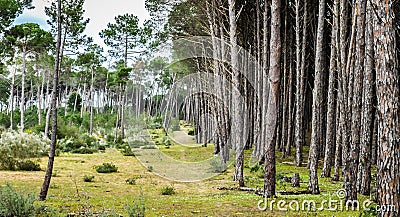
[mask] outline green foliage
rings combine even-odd
[[[172,119],[172,121],[171,126],[173,131],[179,131],[180,129],[180,124],[178,119]]]
[[[89,23],[89,19],[85,19],[83,16],[85,12],[83,8],[85,0],[62,0],[62,4],[63,6],[61,11],[62,21],[63,19],[62,26],[62,30],[66,37],[66,43],[65,47],[67,47],[78,50],[79,46],[85,38],[81,37],[81,36],[85,29],[87,24]],[[48,24],[50,25],[52,33],[57,31],[57,1],[52,1],[50,6],[45,8],[45,13],[49,17]]]
[[[19,161],[16,163],[16,167],[17,166],[19,170],[26,171],[39,171],[41,170],[40,165],[39,163],[34,162],[30,160],[25,160],[27,161]]]
[[[22,13],[25,8],[31,9],[32,8],[32,0],[1,0],[0,7],[0,12],[1,16],[0,23],[0,33],[12,24],[15,18],[16,18]]]
[[[171,140],[167,137],[163,137],[162,139],[162,143],[166,146],[168,147],[172,145]]]
[[[152,145],[145,145],[147,146],[142,146],[141,149],[156,149],[156,146]]]
[[[78,127],[73,125],[67,125],[64,120],[60,116],[57,121],[57,137],[58,139],[69,138],[78,138],[81,133]],[[49,129],[51,129],[50,127]]]
[[[10,44],[11,46],[19,48],[21,52],[22,51],[28,52],[29,51],[40,51],[47,50],[53,45],[54,41],[53,37],[52,37],[51,33],[41,29],[39,25],[35,23],[23,23],[25,24],[20,24],[13,27],[9,30],[5,32],[6,42]]]
[[[139,197],[136,198],[133,202],[133,204],[127,204],[126,207],[127,212],[129,216],[130,217],[144,217],[145,215],[145,209],[146,211],[145,204],[145,199],[142,193],[141,193]]]
[[[147,141],[137,140],[136,140],[129,142],[129,143],[132,148],[138,148],[149,145],[149,142]]]
[[[86,182],[94,182],[94,178],[96,178],[92,175],[84,175],[83,177],[83,181]]]
[[[162,127],[162,125],[163,121],[161,116],[154,116],[156,117],[151,117],[147,119],[146,120],[147,129],[161,129]]]
[[[194,136],[194,129],[189,129],[188,131],[188,135]]]
[[[210,164],[212,171],[218,173],[222,173],[226,171],[227,169],[227,168],[226,164],[221,161],[220,159],[214,158],[210,161]]]
[[[152,172],[154,170],[153,167],[154,166],[148,166],[147,169],[148,172]]]
[[[0,113],[0,124],[1,122],[0,126],[7,128],[11,127],[10,126],[10,116],[4,113]]]
[[[135,185],[136,183],[136,178],[132,177],[130,179],[129,177],[126,181],[127,184],[131,185]]]
[[[119,59],[124,58],[127,53],[125,53],[125,49],[130,50],[138,48],[146,42],[146,36],[148,33],[139,27],[139,21],[138,17],[131,14],[126,14],[122,15],[115,16],[115,23],[110,23],[107,25],[107,29],[101,31],[100,36],[104,41],[104,43],[113,49],[109,51],[110,55]],[[131,40],[124,40],[126,36]]]
[[[36,216],[36,209],[34,205],[35,198],[36,198],[34,194],[27,194],[20,192],[16,191],[8,182],[5,187],[0,187],[0,216],[5,217],[12,217],[23,216],[25,217]]]
[[[363,210],[359,215],[359,217],[377,217],[378,215],[377,206],[375,205],[371,205],[367,207],[366,208],[368,209],[363,209]]]
[[[76,137],[72,137],[67,139],[63,139],[59,140],[59,144],[58,145],[59,149],[63,152],[69,152],[83,154],[92,154],[98,151],[102,146],[102,149],[105,149],[104,145],[100,145],[100,139],[95,136],[91,136],[88,134],[82,134]]]
[[[260,169],[260,165],[258,164],[256,164],[250,168],[250,172],[252,173],[256,172]]]
[[[36,134],[23,132],[11,131],[6,131],[1,134],[0,143],[0,169],[14,170],[18,168],[17,163],[31,158],[38,158],[42,156],[46,156],[48,152],[48,148],[49,140],[43,137]],[[21,166],[25,166],[24,165],[20,163]]]
[[[171,195],[175,194],[175,190],[174,187],[170,186],[165,186],[167,187],[163,187],[161,190],[161,194],[164,195]]]
[[[114,164],[110,163],[103,163],[102,165],[96,166],[95,167],[96,171],[99,173],[111,173],[119,171],[118,170],[118,166],[117,168]]]
[[[132,150],[129,145],[127,145],[122,149],[120,150],[123,155],[126,156],[135,156],[135,154]]]
[[[81,154],[92,154],[96,151],[90,148],[82,147],[81,148],[73,150],[72,149],[72,153]]]
[[[69,97],[68,100],[67,104],[68,108],[69,111],[73,111],[75,106],[76,111],[80,111],[82,106],[82,98],[79,93],[75,92],[72,92]]]

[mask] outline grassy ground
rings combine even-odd
[[[232,166],[224,173],[207,180],[199,182],[187,183],[173,182],[158,176],[151,172],[134,157],[124,156],[116,149],[108,149],[103,153],[96,153],[91,155],[71,154],[64,153],[56,157],[54,171],[56,175],[52,180],[48,198],[45,202],[37,202],[55,209],[61,217],[73,212],[92,212],[117,213],[127,217],[126,205],[141,198],[145,200],[146,216],[300,216],[359,216],[358,212],[346,211],[330,211],[326,210],[316,211],[281,211],[277,209],[277,201],[282,200],[287,201],[286,207],[290,201],[298,201],[300,205],[305,200],[315,200],[318,206],[324,200],[338,200],[335,192],[342,188],[342,181],[335,183],[325,178],[320,178],[321,195],[295,194],[307,189],[308,171],[305,167],[297,168],[288,162],[294,162],[292,158],[281,160],[278,156],[277,173],[279,177],[286,176],[290,177],[295,173],[299,173],[301,178],[301,188],[292,188],[289,183],[278,180],[277,187],[278,194],[272,212],[268,206],[267,211],[260,211],[258,207],[259,201],[263,199],[253,192],[234,190],[237,185],[232,179],[233,171]],[[44,177],[44,171],[34,172],[22,172],[0,171],[0,185],[10,182],[15,188],[26,191],[38,193]],[[174,158],[186,161],[194,161],[208,158],[213,150],[211,144],[207,148],[197,147],[186,147],[175,143],[169,148],[160,145],[160,150]],[[245,177],[246,186],[253,188],[263,188],[262,169],[250,172],[251,166],[246,160]],[[94,166],[99,165],[105,162],[110,162],[118,166],[118,173],[100,174],[95,171]],[[161,195],[161,190],[168,186],[173,186],[176,194],[170,195]],[[95,175],[94,182],[86,182],[82,179],[84,175]],[[136,178],[136,184],[130,185],[125,182],[130,178]],[[42,158],[41,167],[45,168],[48,159]],[[162,133],[154,130],[153,135],[160,134],[160,138]],[[250,151],[246,151],[246,156],[250,156]],[[291,192],[291,195],[284,195],[285,192]],[[362,201],[367,198],[360,196]]]

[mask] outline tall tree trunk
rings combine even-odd
[[[272,0],[271,9],[271,29],[270,52],[270,63],[269,80],[270,86],[269,90],[268,107],[265,122],[266,127],[265,132],[265,158],[264,169],[265,173],[264,180],[264,196],[271,197],[275,195],[275,187],[276,165],[274,141],[276,136],[275,133],[277,125],[277,120],[279,92],[281,53],[281,40],[280,35],[281,21],[280,12],[281,0]],[[268,1],[266,0],[264,4],[268,4]],[[263,73],[267,74],[268,70]]]
[[[24,119],[25,101],[25,88],[26,70],[26,48],[24,48],[22,55],[22,63],[21,88],[21,94],[20,111],[20,127],[21,133],[24,129]]]
[[[323,63],[323,39],[324,33],[325,11],[325,0],[320,0],[319,3],[318,26],[317,33],[316,51],[315,62],[315,75],[313,96],[312,117],[312,130],[310,147],[309,160],[309,179],[308,190],[313,194],[318,194],[320,193],[319,189],[317,172],[318,168],[318,148],[322,131],[322,123],[320,118],[322,111],[322,100],[323,96],[322,89],[322,82],[324,70]]]
[[[94,70],[92,65],[91,70],[91,78],[90,95],[90,101],[89,99],[90,107],[90,125],[89,134],[92,135],[93,133],[93,114],[94,98],[94,86],[93,88],[94,84]]]
[[[11,107],[10,112],[11,110],[10,115],[10,128],[12,131],[13,127],[13,121],[14,105],[14,94],[15,82],[15,78],[16,66],[14,63],[14,66],[12,70],[11,78],[12,80],[10,94],[10,103]]]
[[[373,0],[374,16],[374,31],[376,82],[378,106],[377,109],[379,117],[378,136],[378,151],[377,174],[377,188],[378,204],[381,208],[390,206],[394,206],[394,211],[383,211],[379,212],[379,216],[390,217],[400,216],[400,161],[399,124],[399,72],[397,67],[396,42],[395,30],[396,28],[394,11],[393,6],[394,2],[390,0],[385,1]]]
[[[336,128],[336,109],[337,97],[336,93],[337,85],[337,61],[338,56],[337,53],[338,51],[336,43],[338,35],[338,0],[335,0],[333,4],[333,12],[331,44],[331,51],[330,60],[329,75],[328,98],[328,104],[327,119],[326,130],[325,153],[324,164],[322,172],[321,177],[330,177],[331,169],[334,159]]]
[[[234,176],[234,180],[239,182],[239,186],[244,186],[243,171],[244,158],[243,156],[244,146],[242,138],[243,138],[243,114],[242,105],[240,101],[240,96],[233,94],[232,96],[233,110],[236,116],[233,121],[234,126],[233,127],[234,131],[232,136],[234,137],[234,146],[236,158]],[[236,0],[228,0],[229,8],[230,37],[231,51],[231,64],[233,72],[234,85],[239,91],[241,82],[239,69],[238,54],[237,38],[236,7]]]
[[[351,106],[351,102],[353,98],[352,93],[353,84],[354,64],[354,50],[356,42],[357,24],[357,17],[360,15],[357,8],[353,13],[353,17],[351,30],[350,41],[347,57],[347,61],[345,69],[345,73],[341,76],[348,76],[343,79],[343,85],[345,100],[344,99],[345,107],[344,114],[346,118],[344,125],[343,131],[344,139],[343,143],[344,175],[344,187],[346,191],[346,201],[351,201],[357,199],[356,181],[357,170],[358,157],[358,152],[353,150],[353,145],[352,138],[350,134],[351,130],[351,126],[348,122],[352,123],[353,116],[351,112],[352,108]],[[355,162],[354,158],[357,158]]]
[[[372,9],[369,1],[367,2],[366,19],[367,24],[366,27],[366,33],[365,40],[366,44],[365,65],[363,84],[362,117],[362,128],[360,154],[359,164],[358,185],[358,191],[362,194],[367,196],[370,195],[371,185],[371,148],[373,140],[374,116],[373,102],[374,98],[373,93],[374,85],[374,78],[373,73],[374,67],[373,32]]]
[[[60,65],[61,58],[60,54],[61,40],[61,0],[57,0],[57,4],[58,2],[57,21],[58,25],[57,30],[57,41],[56,50],[55,71],[53,77],[53,90],[51,107],[52,109],[52,127],[51,140],[48,163],[44,180],[39,196],[38,200],[44,200],[46,199],[51,180],[54,162],[55,153],[57,140],[56,136],[57,130],[57,109],[56,102],[57,104],[58,86],[58,80]]]
[[[359,157],[359,153],[361,130],[361,112],[362,102],[363,80],[364,67],[365,51],[365,20],[366,0],[357,0],[356,3],[357,28],[357,33],[355,46],[356,50],[356,62],[355,66],[353,87],[352,102],[352,134],[350,151],[347,162],[349,163],[348,171],[345,173],[349,176],[348,178],[349,184],[346,186],[350,187],[347,191],[348,200],[357,200],[357,180]]]
[[[299,0],[296,0],[296,70],[298,74],[296,82],[297,89],[296,90],[296,109],[295,136],[296,156],[296,160],[295,164],[299,167],[302,165],[303,151],[303,147],[305,143],[305,126],[304,122],[305,118],[304,116],[305,112],[305,79],[306,57],[306,49],[307,27],[308,10],[307,7],[307,0],[304,1],[303,28],[302,30],[303,34],[301,45],[300,42],[300,5]]]

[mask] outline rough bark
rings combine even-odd
[[[362,115],[362,123],[361,130],[362,128],[361,141],[359,164],[358,185],[358,192],[366,196],[370,195],[371,185],[371,149],[373,136],[372,135],[373,131],[374,117],[373,101],[374,87],[374,78],[373,74],[374,66],[374,62],[373,55],[374,57],[373,44],[373,34],[372,29],[373,27],[371,18],[372,18],[370,3],[368,1],[367,5],[366,16],[366,30],[365,41],[366,45],[365,64],[363,83]]]
[[[296,0],[296,70],[298,74],[296,81],[296,108],[295,131],[296,160],[296,166],[300,167],[302,164],[302,159],[303,155],[302,153],[303,147],[305,143],[305,127],[304,123],[305,105],[305,71],[306,45],[307,19],[308,15],[307,4],[307,0],[304,1],[303,30],[302,28],[303,35],[301,45],[300,42],[300,5],[299,0]]]
[[[377,107],[378,117],[378,146],[377,179],[377,188],[378,204],[381,208],[393,205],[394,211],[383,211],[379,212],[379,216],[390,217],[400,216],[400,154],[399,131],[399,75],[397,62],[395,33],[394,12],[392,5],[395,3],[391,0],[384,1],[374,0],[373,5],[375,10],[374,17],[374,35],[375,53],[376,85],[378,105]]]
[[[338,12],[338,0],[335,0],[333,4],[333,15],[331,43],[331,49],[330,60],[329,73],[328,96],[327,120],[326,127],[325,155],[324,160],[324,165],[322,171],[321,177],[330,177],[331,170],[334,159],[335,144],[336,132],[336,101],[337,77],[337,59],[338,57],[337,52],[338,52],[336,43],[337,39],[338,27],[338,18],[337,20]]]
[[[318,168],[318,149],[321,133],[322,124],[319,117],[322,112],[322,103],[321,105],[323,95],[322,92],[322,79],[324,71],[323,62],[323,43],[325,15],[325,0],[321,0],[319,3],[318,26],[317,33],[317,37],[315,61],[315,70],[314,91],[313,95],[312,118],[312,130],[310,147],[309,160],[309,179],[308,190],[313,194],[318,194],[320,193],[319,189],[317,172]]]
[[[281,25],[280,8],[281,0],[272,0],[271,9],[271,28],[270,51],[270,63],[269,80],[270,86],[269,90],[268,109],[267,114],[265,122],[266,122],[265,141],[265,158],[264,169],[265,173],[264,182],[264,196],[271,197],[275,195],[275,178],[276,174],[275,155],[275,133],[277,121],[277,114],[279,95],[280,67],[281,57],[281,44],[280,31]],[[268,0],[264,3],[267,4]]]

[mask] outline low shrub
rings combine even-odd
[[[141,192],[140,196],[135,199],[132,204],[127,204],[126,207],[127,212],[129,216],[130,217],[144,217],[145,215],[145,209],[146,211],[145,202],[145,198],[144,198],[142,193]]]
[[[83,181],[86,182],[94,182],[94,178],[96,178],[92,175],[84,175],[83,177]]]
[[[18,161],[16,164],[18,169],[24,171],[40,171],[41,169],[40,164],[32,161],[31,160],[28,160],[24,161]]]
[[[221,160],[215,158],[210,161],[210,165],[213,172],[220,173],[226,172],[227,168],[226,164],[221,161]]]
[[[18,167],[17,163],[21,161],[25,161],[26,159],[39,158],[47,155],[49,148],[49,140],[42,135],[38,135],[34,133],[21,132],[13,131],[6,131],[1,134],[0,143],[0,169],[12,170],[16,170]]]
[[[90,148],[81,147],[81,148],[73,150],[72,149],[72,153],[83,154],[92,154],[97,150],[94,150]]]
[[[189,129],[188,131],[188,135],[194,136],[194,129]]]
[[[76,137],[67,138],[59,140],[58,146],[60,151],[64,152],[68,152],[84,154],[91,154],[98,151],[102,145],[100,145],[100,139],[95,136],[91,136],[87,134],[81,134],[80,136]]]
[[[135,185],[136,183],[136,178],[132,177],[130,178],[128,178],[125,182],[130,185]]]
[[[21,216],[28,217],[32,216],[36,216],[36,208],[34,204],[36,197],[34,194],[27,194],[20,192],[16,191],[8,182],[5,187],[0,187],[0,216],[8,217]]]
[[[161,190],[161,194],[164,195],[171,195],[175,194],[175,190],[174,187],[170,186],[165,186],[167,187],[163,187]]]
[[[156,146],[152,145],[145,145],[147,146],[142,146],[141,149],[156,149]]]
[[[135,156],[135,154],[132,150],[127,144],[123,149],[120,150],[123,155],[126,156]]]
[[[147,141],[135,140],[129,143],[132,148],[139,148],[144,146],[149,145],[149,142]]]
[[[250,171],[251,173],[256,172],[260,169],[260,165],[258,164],[256,164],[250,168]]]
[[[117,168],[114,164],[110,163],[103,163],[102,165],[96,166],[95,167],[96,171],[99,173],[111,173],[119,171],[118,170],[118,166]]]
[[[148,172],[151,172],[155,169],[151,166],[148,166],[147,169]]]
[[[163,120],[161,116],[154,116],[156,117],[151,117],[147,119],[146,120],[147,129],[158,129],[162,128],[162,126]]]

